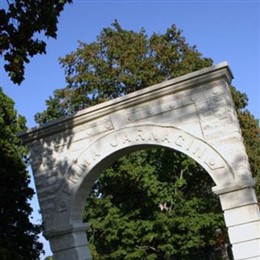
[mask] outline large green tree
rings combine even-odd
[[[117,161],[100,176],[86,204],[85,219],[92,224],[88,231],[88,235],[91,245],[91,249],[95,259],[167,259],[174,256],[174,259],[205,259],[212,254],[217,255],[219,249],[222,255],[221,246],[227,241],[222,214],[217,199],[211,192],[212,181],[202,168],[186,156],[171,150],[159,149],[148,150],[142,150],[123,157]]]
[[[61,65],[65,68],[66,80],[68,84],[66,88],[56,90],[53,97],[46,101],[47,108],[44,112],[36,114],[36,121],[41,124],[53,119],[72,114],[79,110],[116,97],[124,95],[171,78],[172,78],[212,65],[212,59],[202,58],[195,46],[190,47],[181,34],[182,32],[174,25],[168,29],[164,35],[153,34],[149,39],[143,29],[139,32],[124,30],[116,20],[111,28],[104,28],[95,42],[88,44],[81,42],[76,51],[68,55],[64,58],[60,59]]]
[[[24,78],[25,63],[29,63],[29,58],[37,54],[45,53],[46,49],[46,43],[39,35],[40,33],[48,37],[56,38],[58,18],[66,3],[71,3],[73,0],[35,0],[31,1],[25,0],[6,0],[7,8],[0,9],[0,55],[4,57],[5,63],[4,67],[12,81],[20,84]]]
[[[0,259],[5,260],[11,260],[15,259],[20,260],[26,260],[39,259],[39,256],[42,251],[42,244],[38,240],[38,235],[41,230],[40,226],[30,223],[30,217],[32,210],[28,200],[32,198],[34,193],[33,189],[28,186],[30,181],[27,169],[28,162],[25,149],[22,145],[17,135],[20,131],[25,130],[25,118],[21,116],[18,116],[14,108],[14,102],[4,94],[0,87]]]
[[[217,198],[211,193],[212,181],[209,176],[199,165],[189,158],[175,151],[161,149],[144,150],[128,155],[113,163],[110,168],[103,172],[93,188],[86,205],[85,220],[91,223],[88,235],[94,259],[160,259],[174,257],[178,259],[207,259],[218,250],[226,243],[228,243],[222,214]],[[149,38],[143,29],[138,32],[124,30],[116,20],[111,27],[103,29],[95,41],[89,44],[81,43],[75,51],[60,60],[65,70],[67,86],[54,92],[54,96],[46,100],[47,108],[44,112],[36,114],[36,121],[41,124],[62,116],[70,115],[81,109],[115,98],[160,82],[175,77],[212,65],[212,60],[204,57],[197,50],[195,46],[190,46],[182,35],[182,31],[173,25],[163,34],[152,34]],[[246,96],[231,88],[239,117],[245,124],[241,124],[249,152],[253,153],[249,157],[254,175],[258,176],[259,162],[259,135],[256,121],[249,112],[244,110],[246,105]],[[247,132],[250,124],[252,135]]]

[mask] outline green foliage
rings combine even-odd
[[[22,0],[17,0],[8,2],[8,10],[0,9],[0,55],[3,55],[6,62],[5,69],[9,74],[9,76],[14,83],[20,84],[24,78],[24,64],[29,62],[29,58],[37,54],[45,53],[46,49],[46,43],[38,37],[36,37],[36,34],[43,33],[48,37],[56,38],[58,18],[66,3],[71,3],[73,0],[47,0],[49,1],[39,0],[30,1]]]
[[[20,131],[25,129],[25,118],[17,115],[14,109],[14,102],[3,93],[0,87],[0,259],[23,259],[25,260],[38,259],[39,255],[42,250],[42,244],[37,241],[40,231],[40,227],[31,223],[29,219],[32,212],[28,199],[31,199],[34,193],[32,189],[28,187],[30,181],[26,167],[27,163],[26,150],[22,145],[17,135]]]
[[[206,259],[214,254],[215,259],[223,259],[217,254],[228,241],[221,210],[217,197],[212,194],[211,188],[214,184],[207,173],[195,162],[179,152],[161,149],[144,150],[125,156],[112,164],[109,168],[105,170],[95,184],[86,204],[85,220],[92,224],[87,233],[90,244],[90,248],[94,259],[171,259]],[[43,112],[36,115],[36,121],[41,124],[60,117],[73,114],[79,110],[132,92],[163,81],[172,78],[212,65],[212,60],[204,57],[197,51],[195,46],[189,46],[181,32],[174,24],[163,34],[152,34],[149,38],[143,29],[138,32],[124,30],[116,20],[111,27],[103,29],[95,41],[89,44],[80,42],[78,49],[60,60],[66,75],[67,87],[54,91],[54,96],[47,99],[47,109]],[[259,129],[256,121],[249,112],[244,109],[247,104],[247,96],[237,91],[232,87],[232,93],[254,176],[259,176]]]
[[[210,188],[213,184],[207,173],[193,161],[184,155],[171,150],[159,149],[155,149],[147,151],[139,151],[124,157],[115,162],[112,166],[102,173],[87,201],[85,215],[85,220],[91,223],[91,227],[88,231],[88,236],[94,259],[162,259],[172,256],[183,259],[206,259],[205,249],[210,250],[225,242],[227,238],[224,228],[224,222],[217,198],[213,196]]]
[[[62,89],[56,90],[53,97],[46,101],[47,107],[46,111],[37,114],[35,118],[37,122],[41,124],[62,116],[70,115],[81,109],[118,97],[160,82],[167,79],[176,77],[211,65],[212,61],[207,58],[203,58],[193,45],[191,48],[181,35],[181,31],[174,25],[169,28],[166,33],[162,35],[154,33],[150,38],[146,35],[143,29],[137,33],[132,31],[124,30],[116,20],[111,28],[105,28],[93,43],[87,44],[80,42],[76,51],[59,60],[65,70],[66,75],[67,87]]]
[[[46,260],[54,260],[53,256],[49,256],[44,259]]]

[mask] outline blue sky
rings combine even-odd
[[[179,28],[183,30],[183,34],[188,42],[192,45],[196,45],[198,50],[206,57],[210,57],[217,63],[227,60],[234,75],[233,84],[241,91],[247,93],[249,100],[249,109],[256,117],[260,117],[260,27],[260,1],[241,0],[235,1],[194,1],[180,1],[170,0],[166,1],[132,0],[127,1],[123,0],[105,1],[74,0],[73,4],[67,5],[59,20],[59,28],[57,40],[48,39],[47,55],[37,55],[26,68],[26,79],[21,86],[12,85],[1,66],[0,86],[1,84],[5,92],[15,100],[17,111],[28,119],[28,126],[34,126],[34,116],[36,112],[44,111],[45,105],[45,100],[52,94],[54,89],[65,86],[64,73],[58,62],[58,58],[64,56],[77,48],[78,40],[86,42],[92,42],[104,27],[109,27],[116,18],[123,28],[139,31],[144,26],[148,35],[154,32],[164,33],[169,26],[174,23]]]
[[[212,58],[215,64],[227,60],[234,75],[233,85],[239,90],[247,94],[249,98],[249,104],[248,108],[258,119],[260,116],[260,1],[242,0],[221,0],[209,1],[184,0],[180,1],[174,0],[162,1],[142,0],[122,0],[106,1],[74,0],[73,4],[66,6],[59,19],[59,27],[57,40],[47,39],[47,54],[34,57],[26,67],[25,81],[20,86],[12,84],[3,69],[3,63],[1,59],[0,83],[5,93],[15,100],[18,112],[26,117],[30,128],[35,125],[34,118],[35,113],[45,110],[45,100],[52,95],[54,89],[65,87],[64,72],[58,62],[58,57],[63,57],[77,48],[78,40],[88,43],[92,42],[104,27],[109,27],[116,18],[123,28],[138,31],[143,27],[148,35],[154,33],[164,33],[169,26],[175,23],[178,28],[183,30],[183,35],[190,45],[196,45],[198,50],[206,57]],[[34,202],[34,206],[37,210],[37,203]],[[46,248],[48,253],[50,249]]]

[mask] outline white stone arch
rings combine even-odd
[[[81,155],[76,159],[74,164],[69,170],[63,184],[61,186],[55,207],[59,207],[59,203],[64,204],[64,190],[70,187],[73,197],[70,204],[72,207],[70,210],[70,216],[68,220],[68,224],[82,220],[82,215],[85,202],[84,198],[91,188],[101,172],[115,160],[124,155],[132,151],[148,147],[163,147],[173,149],[183,153],[190,157],[200,164],[207,172],[211,177],[217,187],[226,187],[235,182],[235,175],[231,167],[219,153],[209,144],[203,140],[175,127],[148,124],[144,125],[132,126],[121,128],[100,138],[89,147],[85,149]],[[74,179],[73,183],[70,179]],[[57,216],[57,220],[61,217]],[[58,222],[54,225],[59,225]]]
[[[58,228],[61,218],[63,226],[67,222],[66,226],[68,230],[72,227],[83,227],[83,233],[78,232],[82,237],[85,230],[85,226],[82,222],[84,207],[87,194],[91,189],[95,181],[101,172],[115,160],[124,155],[132,151],[138,150],[148,147],[163,147],[173,149],[183,153],[190,157],[200,164],[208,173],[216,185],[215,190],[219,187],[229,187],[236,184],[241,187],[241,180],[236,178],[233,168],[229,164],[216,149],[202,139],[175,127],[164,125],[166,126],[158,125],[147,124],[143,125],[137,125],[120,128],[101,137],[84,150],[80,156],[74,160],[74,163],[68,171],[58,194],[56,201],[55,208],[63,207],[65,209],[54,216],[54,225]],[[71,197],[63,195],[68,194],[68,189],[71,189]],[[253,186],[249,179],[247,188]],[[71,178],[75,181],[70,181]]]
[[[212,190],[219,196],[225,219],[235,260],[249,259],[255,260],[260,258],[260,216],[252,178],[244,145],[229,89],[232,75],[226,62],[217,65],[168,81],[150,87],[81,111],[73,116],[55,121],[21,134],[25,143],[29,144],[33,172],[44,224],[46,238],[50,240],[55,259],[65,260],[70,259],[80,260],[91,259],[87,246],[86,232],[87,224],[82,223],[82,214],[86,197],[98,175],[110,162],[130,151],[148,146],[163,146],[182,152],[197,161],[209,174],[216,185]]]

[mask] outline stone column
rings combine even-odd
[[[44,236],[50,241],[51,250],[52,250],[55,260],[64,260],[68,259],[75,260],[88,260],[92,259],[91,255],[88,248],[88,243],[86,235],[86,231],[89,225],[85,223],[77,223],[79,224],[74,224],[70,226],[59,230],[55,230],[55,232],[45,232]]]
[[[244,260],[248,259],[253,260],[260,260],[260,216],[259,209],[255,192],[254,187],[253,189],[254,184],[251,180],[251,183],[243,183],[239,185],[235,185],[228,187],[219,189],[215,188],[213,190],[220,198],[222,208],[224,212],[224,216],[228,232],[233,254],[235,260]]]

